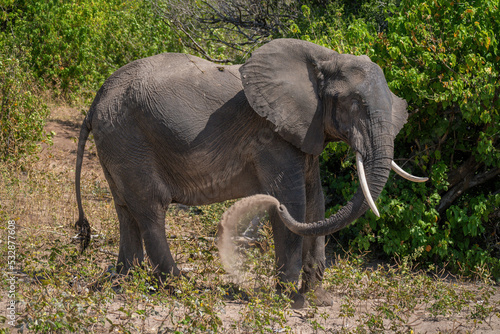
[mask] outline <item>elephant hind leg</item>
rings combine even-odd
[[[120,229],[120,238],[119,251],[117,265],[117,272],[119,273],[126,274],[132,266],[140,265],[144,259],[144,254],[140,229],[137,222],[130,212],[127,206],[115,204],[115,205],[118,216]]]
[[[138,224],[147,254],[156,274],[163,282],[167,275],[180,276],[180,271],[177,267],[170,250],[165,231],[165,210],[162,205],[159,203],[155,205],[148,204],[148,211],[135,211],[133,214],[138,223]]]
[[[119,245],[119,251],[116,269],[118,273],[127,274],[131,267],[142,263],[144,259],[144,253],[140,229],[137,222],[126,203],[114,178],[106,167],[107,166],[102,165],[104,174],[108,182],[114,201],[119,223],[120,240]]]
[[[172,257],[166,237],[165,230],[165,213],[171,198],[167,188],[155,174],[154,170],[145,165],[138,166],[131,164],[127,165],[121,164],[119,172],[111,174],[104,168],[105,174],[114,197],[116,210],[120,221],[120,245],[118,261],[118,268],[123,273],[127,273],[130,267],[141,263],[144,259],[144,253],[143,242],[148,257],[158,276],[162,279],[168,274],[179,275],[180,273]],[[143,178],[130,177],[130,175],[147,175]]]

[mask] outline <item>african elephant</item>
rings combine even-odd
[[[80,218],[76,224],[88,242],[89,225],[83,212],[80,190],[80,177],[85,143],[92,130],[101,165],[112,193],[119,221],[120,236],[118,269],[125,273],[134,264],[144,260],[143,241],[149,258],[159,275],[180,273],[171,254],[165,232],[165,212],[170,203],[180,203],[191,206],[208,204],[258,194],[269,194],[282,204],[271,217],[277,264],[282,282],[298,282],[301,269],[303,270],[301,293],[294,295],[295,306],[300,307],[304,301],[303,293],[313,289],[321,300],[321,282],[325,266],[324,236],[346,226],[365,212],[369,204],[376,213],[375,201],[387,181],[393,157],[393,141],[407,119],[406,103],[389,90],[382,70],[367,57],[342,54],[312,43],[291,39],[277,39],[257,49],[244,65],[223,66],[186,54],[166,53],[135,61],[121,68],[108,78],[99,90],[81,127],[78,145],[76,169],[76,193]],[[319,155],[327,143],[341,140],[349,144],[358,157],[358,172],[363,186],[339,212],[325,220],[324,199],[320,182]]]

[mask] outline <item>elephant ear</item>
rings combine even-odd
[[[406,108],[407,108],[407,103],[405,100],[398,97],[391,92],[392,100],[392,118],[394,129],[394,138],[397,135],[407,121],[408,115]]]
[[[331,50],[306,41],[291,39],[276,39],[254,51],[251,57],[240,69],[241,76],[245,94],[251,106],[258,114],[274,124],[275,130],[286,140],[293,144],[304,152],[310,154],[318,155],[323,151],[325,138],[323,122],[323,112],[319,93],[321,82],[321,76],[316,63],[333,58],[337,53]]]

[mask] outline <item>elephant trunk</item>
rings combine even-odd
[[[331,216],[327,219],[311,223],[307,223],[297,222],[289,213],[287,209],[284,205],[280,205],[278,211],[281,218],[285,225],[293,232],[299,235],[306,236],[314,236],[327,235],[335,232],[347,226],[366,212],[369,207],[371,206],[375,214],[379,215],[373,202],[377,200],[383,189],[387,181],[391,168],[391,164],[393,156],[393,138],[387,134],[380,134],[382,135],[372,137],[373,141],[372,148],[363,154],[359,152],[356,153],[358,162],[358,175],[361,184],[364,177],[366,180],[367,189],[363,192],[363,187],[360,185],[352,199],[335,214]],[[372,205],[368,205],[371,200]]]

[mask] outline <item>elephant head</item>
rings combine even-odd
[[[276,132],[307,154],[319,155],[327,143],[333,141],[345,141],[356,153],[358,174],[361,185],[352,199],[335,214],[329,218],[318,222],[307,224],[297,222],[282,204],[279,209],[281,218],[290,230],[301,235],[324,235],[332,233],[346,226],[359,217],[370,207],[378,215],[374,202],[380,194],[388,178],[391,168],[396,168],[393,159],[394,139],[407,120],[406,102],[395,95],[390,91],[381,68],[370,60],[367,56],[357,56],[342,54],[309,42],[289,39],[277,39],[263,46],[254,52],[251,57],[240,69],[245,94],[251,106],[258,114],[274,124]],[[415,178],[414,181],[425,181],[425,178]]]

